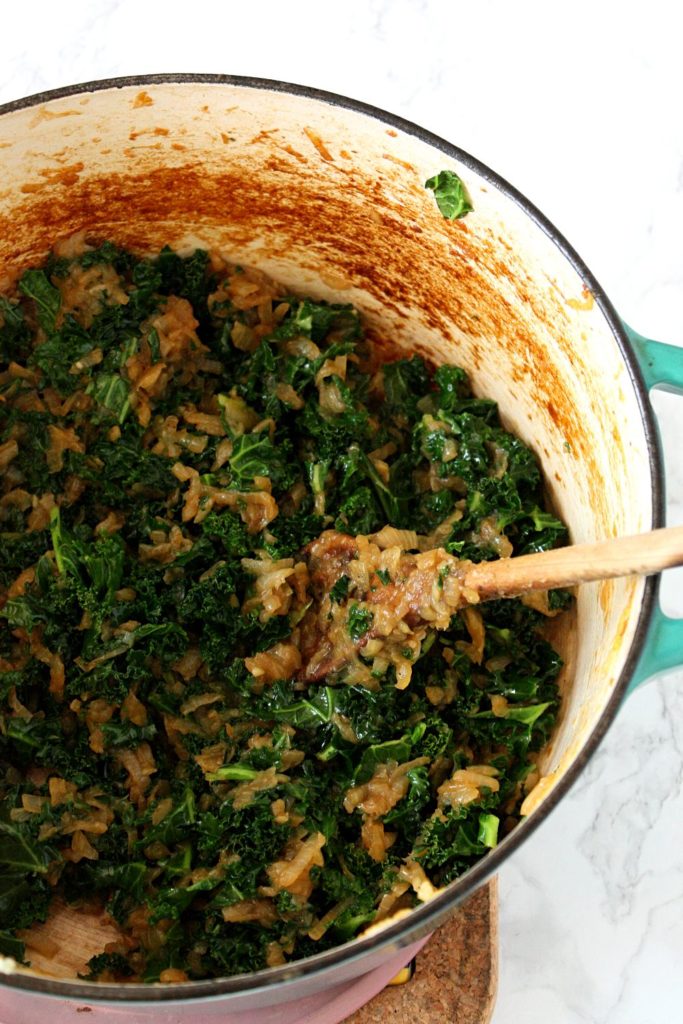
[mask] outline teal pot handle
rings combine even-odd
[[[683,664],[683,618],[671,618],[663,613],[657,597],[647,635],[636,670],[629,685],[628,693],[652,677]],[[648,390],[656,386],[670,392],[683,395],[683,348],[650,340],[642,336],[624,324]]]

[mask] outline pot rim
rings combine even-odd
[[[142,984],[120,985],[62,981],[22,973],[0,974],[2,984],[42,994],[94,1002],[134,1005],[195,1003],[196,999],[262,993],[318,973],[326,973],[343,964],[359,963],[366,954],[390,947],[395,950],[410,944],[442,924],[451,910],[488,879],[499,867],[544,821],[577,780],[611,726],[639,660],[658,593],[659,576],[647,576],[636,628],[622,672],[602,713],[578,756],[533,816],[524,820],[492,851],[430,901],[414,909],[409,916],[371,936],[353,939],[342,945],[287,965],[241,975],[169,986]],[[48,90],[0,105],[0,116],[71,96],[116,89],[162,85],[222,85],[294,95],[358,113],[415,138],[474,171],[518,206],[561,252],[593,295],[613,334],[627,368],[637,400],[649,455],[653,529],[664,525],[664,488],[663,463],[658,433],[647,390],[637,359],[622,323],[601,285],[569,242],[545,215],[507,180],[457,146],[404,118],[367,103],[317,88],[256,77],[206,73],[161,73],[110,78]]]

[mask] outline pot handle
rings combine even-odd
[[[646,680],[683,664],[683,618],[672,618],[664,614],[659,603],[657,586],[656,600],[649,629],[637,667],[628,688],[628,694]],[[647,390],[657,386],[667,391],[683,395],[683,348],[647,339],[624,323],[624,327],[632,344]]]

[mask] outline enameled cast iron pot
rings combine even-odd
[[[542,461],[550,499],[578,542],[638,532],[663,525],[663,483],[661,457],[647,390],[656,383],[683,390],[683,350],[646,340],[625,328],[590,271],[556,229],[514,188],[456,147],[392,115],[340,97],[276,82],[218,76],[166,75],[87,84],[36,96],[0,108],[0,282],[45,256],[53,241],[83,229],[141,251],[199,245],[217,249],[231,260],[259,267],[297,291],[358,305],[392,354],[418,352],[437,362],[454,361],[468,370],[477,393],[498,400],[505,424],[534,448]],[[4,1024],[24,1024],[48,1013],[53,1024],[69,1021],[85,1006],[96,1019],[247,1022],[303,1020],[337,1022],[378,991],[432,930],[531,834],[570,787],[604,735],[627,691],[645,678],[683,661],[683,624],[661,615],[655,578],[605,582],[579,588],[575,627],[561,641],[567,660],[564,709],[543,769],[536,807],[527,819],[478,865],[408,916],[380,932],[303,961],[245,976],[173,986],[115,986],[49,979],[3,960],[0,1014]],[[460,221],[444,221],[423,182],[447,167],[462,176],[475,210]]]

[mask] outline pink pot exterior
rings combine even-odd
[[[352,981],[330,986],[304,998],[253,1009],[231,1010],[220,997],[210,1000],[145,1005],[136,1004],[122,1005],[77,1001],[33,994],[5,988],[0,992],[0,1024],[36,1024],[44,1016],[52,1024],[72,1024],[76,1021],[98,1024],[102,1022],[133,1024],[162,1019],[165,1024],[203,1024],[214,1020],[226,1024],[338,1024],[377,995],[417,954],[428,940],[429,935],[390,957],[382,965]]]

